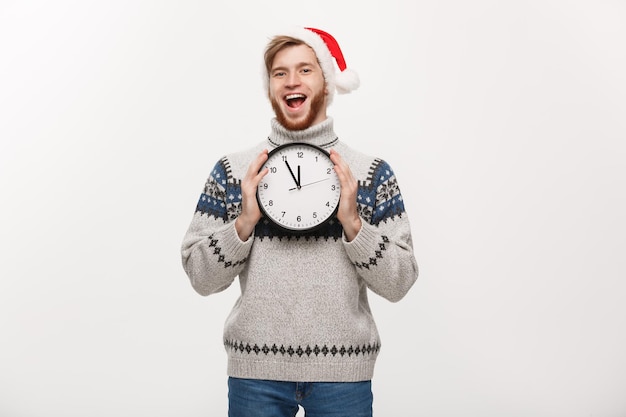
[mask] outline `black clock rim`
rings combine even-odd
[[[285,226],[273,221],[261,204],[259,203],[258,188],[255,194],[257,204],[263,216],[261,220],[266,219],[268,222],[282,230],[294,234],[304,234],[312,232],[324,226],[332,220],[338,221],[336,218],[336,214],[338,210],[341,198],[339,198],[338,203],[331,215],[322,222],[314,226],[306,228],[292,228]],[[288,143],[282,144],[269,151],[268,158],[283,149],[294,146],[307,146],[318,150],[324,153],[330,159],[330,153],[318,145],[306,142],[290,142]],[[263,165],[258,171],[260,173],[263,169]]]

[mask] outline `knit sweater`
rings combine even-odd
[[[382,160],[356,151],[340,141],[334,131],[332,117],[303,131],[288,131],[273,118],[269,138],[248,150],[227,155],[218,160],[208,178],[183,241],[181,250],[183,266],[193,288],[203,296],[226,290],[238,276],[241,293],[225,322],[223,339],[228,358],[227,374],[232,377],[302,382],[341,382],[370,380],[373,375],[375,362],[382,345],[368,300],[368,290],[393,302],[402,299],[417,279],[418,269],[413,250],[410,226],[396,178],[390,166]],[[257,224],[253,233],[245,242],[240,239],[234,227],[235,220],[241,210],[241,182],[251,162],[265,148],[270,149],[292,141],[310,142],[327,150],[334,148],[348,164],[358,183],[357,204],[363,227],[351,242],[347,242],[337,218],[310,233],[296,234],[279,229],[263,217]]]

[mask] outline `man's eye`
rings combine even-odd
[[[303,73],[307,73],[311,72],[311,69],[307,68],[303,68],[302,71]]]
[[[283,72],[275,72],[274,75],[274,77],[281,77],[285,75],[285,73]]]

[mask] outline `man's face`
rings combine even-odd
[[[269,97],[278,121],[286,128],[290,130],[303,130],[326,119],[326,98],[327,92],[323,72],[312,49],[306,45],[286,47],[276,54],[269,76]]]

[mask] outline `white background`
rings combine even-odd
[[[238,1],[1,1],[0,11],[0,417],[97,417],[226,416],[227,401],[222,325],[238,293],[238,286],[204,299],[193,291],[181,267],[179,247],[210,169],[223,153],[249,147],[266,137],[272,112],[261,87],[261,55],[268,36],[292,23],[326,29],[339,40],[349,66],[360,74],[362,87],[350,95],[337,96],[329,110],[342,141],[388,161],[397,173],[410,217],[421,275],[410,294],[396,305],[371,295],[383,342],[374,380],[376,416],[563,417],[623,417],[626,413],[626,167],[626,3],[618,0],[440,1]]]

